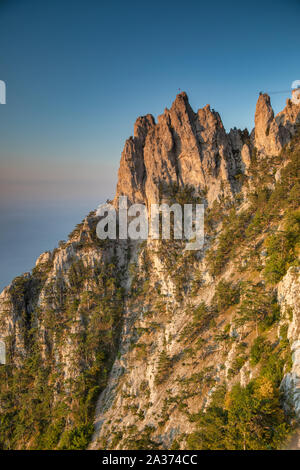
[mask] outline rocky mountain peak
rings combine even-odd
[[[127,195],[131,203],[144,201],[147,204],[158,202],[159,196],[158,183],[184,185],[188,184],[207,192],[207,200],[209,205],[224,192],[231,195],[236,189],[234,178],[242,166],[240,152],[233,152],[232,143],[224,128],[220,115],[207,105],[196,113],[191,108],[186,92],[181,92],[176,97],[170,109],[165,109],[164,113],[157,118],[159,122],[155,123],[153,116],[149,115],[139,118],[135,123],[134,137],[126,141],[120,164],[119,177],[117,188],[116,198],[120,195]]]
[[[296,131],[297,125],[300,124],[300,103],[298,104],[293,103],[290,99],[287,99],[286,103],[286,107],[281,112],[277,114],[276,118],[276,122],[280,125],[286,128],[289,132],[290,136],[294,135]]]
[[[274,113],[269,95],[265,94],[260,94],[257,102],[255,116],[255,145],[259,153],[264,156],[278,155],[284,146],[296,132],[296,126],[300,121],[300,105],[294,104],[291,100],[287,99],[287,104],[283,111],[274,117]]]
[[[145,116],[138,117],[135,123],[134,128],[134,138],[139,139],[143,145],[150,128],[151,130],[155,125],[155,121],[154,117],[150,114],[148,114]]]
[[[260,94],[257,103],[255,115],[255,128],[251,139],[247,130],[231,129],[227,135],[219,114],[208,104],[195,113],[191,107],[186,92],[181,92],[176,97],[170,108],[166,108],[163,114],[158,117],[157,124],[151,113],[138,118],[134,126],[134,136],[126,141],[121,160],[115,203],[119,195],[127,195],[130,203],[142,202],[148,205],[159,201],[159,186],[175,183],[180,186],[191,185],[205,193],[208,206],[223,196],[232,196],[242,188],[237,175],[246,174],[250,165],[253,146],[257,149],[258,156],[264,157],[278,155],[285,144],[289,142],[295,133],[297,124],[300,120],[300,105],[296,105],[289,100],[284,110],[275,117],[269,94]]]
[[[173,117],[177,114],[177,117],[182,119],[185,120],[193,120],[195,115],[195,114],[191,107],[189,103],[188,95],[184,92],[180,92],[176,97],[173,103],[172,104],[170,111],[166,110],[165,112],[170,113]]]
[[[258,99],[256,107],[255,118],[255,144],[259,152],[268,155],[275,155],[279,153],[282,147],[282,136],[278,125],[275,120],[274,116],[274,112],[272,108],[270,99],[269,95],[265,94],[261,94]]]
[[[127,195],[130,202],[160,202],[169,196],[163,192],[163,184],[192,185],[200,189],[211,207],[206,211],[205,244],[203,250],[185,250],[184,240],[152,240],[141,244],[132,240],[99,240],[95,231],[99,218],[93,210],[70,234],[67,242],[61,241],[56,249],[41,254],[31,272],[17,277],[0,295],[0,344],[6,353],[7,364],[0,367],[1,449],[101,449],[105,450],[266,449],[281,449],[294,424],[289,417],[300,419],[299,379],[300,373],[299,161],[300,141],[297,135],[279,158],[266,160],[271,151],[277,152],[295,131],[299,118],[299,107],[289,101],[282,112],[275,116],[268,95],[260,96],[256,116],[256,128],[250,137],[248,130],[232,129],[226,134],[220,115],[207,105],[195,113],[190,106],[186,94],[182,92],[156,122],[151,114],[137,118],[133,136],[126,141],[121,160],[117,193]],[[239,429],[236,424],[240,413],[249,417]],[[258,157],[251,161],[254,144],[258,147]],[[232,195],[232,201],[221,199],[222,195]],[[242,190],[242,197],[233,195]],[[220,411],[216,421],[216,406]],[[221,203],[212,205],[219,198]]]

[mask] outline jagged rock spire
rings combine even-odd
[[[192,110],[186,92],[178,94],[170,109],[166,108],[163,114],[159,116],[157,124],[151,114],[137,118],[134,128],[134,136],[127,139],[121,158],[116,196],[127,195],[131,203],[142,202],[148,204],[159,201],[159,183],[177,183],[181,185],[190,184],[207,192],[207,201],[209,205],[223,195],[231,195],[240,189],[235,176],[240,173],[247,173],[251,160],[252,144],[248,134],[237,129],[232,130],[227,135],[219,114],[207,105],[196,113]],[[268,94],[261,94],[257,103],[255,117],[254,144],[262,157],[278,155],[285,144],[290,140],[296,129],[296,125],[300,120],[300,105],[296,105],[288,100],[286,108],[275,117]]]
[[[151,114],[137,119],[135,126],[134,137],[127,140],[122,155],[120,166],[116,197],[122,194],[127,195],[131,202],[144,202],[148,204],[159,201],[159,183],[177,183],[181,185],[189,184],[207,190],[207,199],[210,204],[223,193],[230,194],[236,190],[235,174],[241,170],[241,157],[240,152],[233,152],[231,140],[225,130],[219,114],[207,106],[195,113],[190,106],[187,94],[183,92],[178,94],[170,109],[165,109],[156,124]]]
[[[256,107],[255,118],[255,145],[259,153],[264,156],[278,155],[285,144],[289,142],[289,141],[296,131],[296,125],[300,120],[300,105],[293,104],[290,100],[287,100],[287,107],[275,117],[274,114],[269,95],[265,94],[261,94],[258,99]]]

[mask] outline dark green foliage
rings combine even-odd
[[[197,415],[192,415],[190,420],[197,424],[197,428],[198,430],[190,434],[187,439],[187,449],[192,450],[206,450],[210,449],[217,450],[221,450],[226,449],[225,439],[226,439],[228,419],[228,413],[223,407],[226,392],[225,388],[220,388],[214,394],[213,399],[206,413],[201,412]]]
[[[207,410],[196,415],[192,415],[191,419],[197,424],[197,431],[189,435],[187,439],[187,448],[193,450],[220,450],[224,449],[231,450],[249,450],[278,449],[286,438],[290,430],[280,405],[278,389],[268,377],[263,375],[251,382],[244,388],[236,384],[229,393],[225,394],[225,388],[219,389],[213,397],[212,401]]]
[[[268,255],[264,272],[266,279],[272,283],[278,283],[287,271],[288,268],[294,264],[298,264],[297,255],[300,248],[300,209],[287,214],[283,231],[279,231],[267,239],[266,244]]]
[[[256,365],[260,361],[262,357],[270,352],[271,348],[271,344],[267,341],[261,336],[260,336],[255,339],[252,347],[250,353],[250,361],[251,365]]]
[[[247,356],[243,354],[241,354],[234,359],[231,365],[231,368],[229,369],[228,376],[229,380],[231,378],[238,373],[245,363],[247,359]]]
[[[193,317],[191,322],[185,326],[180,335],[180,340],[186,343],[193,341],[199,337],[203,331],[209,327],[211,321],[213,320],[214,314],[206,305],[204,302],[201,302],[198,307],[193,310],[192,313]]]
[[[233,285],[230,283],[222,280],[218,283],[213,300],[213,304],[215,305],[217,311],[220,312],[231,306],[236,304],[239,302],[240,292],[240,285]]]
[[[160,354],[157,367],[157,374],[155,378],[155,383],[158,385],[165,381],[168,377],[171,371],[171,366],[172,362],[164,349]]]
[[[247,282],[249,283],[244,284],[242,290],[242,299],[238,309],[235,321],[237,325],[242,325],[249,322],[255,324],[257,336],[259,328],[262,332],[263,331],[269,328],[273,323],[279,319],[280,310],[277,301],[275,294],[271,291],[266,291],[264,287],[261,283],[255,284]]]
[[[89,443],[93,433],[94,429],[93,424],[87,425],[82,425],[72,429],[69,431],[65,431],[61,438],[61,440],[58,449],[61,450],[82,450],[86,449]]]
[[[152,439],[151,436],[155,430],[155,428],[151,426],[146,426],[142,432],[131,437],[126,439],[125,442],[125,448],[128,450],[153,450],[160,449],[160,444]]]
[[[172,183],[168,184],[165,182],[163,182],[158,185],[159,189],[159,193],[160,201],[164,198],[169,200],[169,203],[177,203],[183,206],[186,204],[192,204],[201,203],[204,194],[200,189],[188,184],[182,186],[176,183]]]
[[[251,214],[249,211],[245,211],[238,214],[235,209],[231,209],[228,215],[225,216],[221,234],[218,239],[218,244],[217,249],[211,249],[208,253],[208,259],[210,266],[211,275],[219,275],[228,261],[234,255],[237,245],[238,247],[245,237],[245,231],[251,219]]]

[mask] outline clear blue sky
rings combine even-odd
[[[93,0],[0,0],[0,78],[7,84],[7,105],[0,105],[0,206],[1,214],[0,281],[7,282],[8,267],[1,254],[14,256],[11,233],[12,225],[5,217],[16,217],[20,210],[25,218],[20,227],[20,234],[36,224],[35,236],[19,237],[18,248],[28,254],[27,262],[15,260],[15,266],[8,277],[29,268],[41,249],[53,248],[56,238],[65,238],[72,225],[80,220],[85,213],[114,193],[120,155],[125,140],[133,131],[133,124],[137,116],[148,113],[158,115],[172,102],[179,88],[188,93],[192,107],[196,110],[208,103],[219,112],[227,129],[234,126],[252,128],[258,91],[288,90],[293,80],[300,79],[299,38],[300,0],[222,1],[126,1],[104,2]],[[276,112],[283,108],[287,95],[271,97]],[[47,226],[46,212],[51,211],[51,231]],[[41,212],[46,220],[41,221]]]

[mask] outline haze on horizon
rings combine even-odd
[[[94,0],[69,2],[65,0],[39,1],[2,0],[0,4],[0,38],[2,47],[0,59],[0,79],[5,81],[7,88],[7,105],[0,105],[0,213],[1,217],[0,250],[0,290],[16,275],[31,269],[37,256],[44,250],[53,248],[89,211],[114,194],[120,155],[125,141],[133,132],[133,124],[138,116],[150,113],[156,117],[169,107],[180,89],[186,91],[194,110],[209,104],[219,112],[227,130],[236,127],[252,129],[258,91],[288,90],[295,79],[300,79],[299,60],[299,24],[300,2],[296,0],[209,2],[154,1],[144,4],[134,1],[105,4]],[[282,109],[288,96],[283,93],[271,95],[275,113]]]

